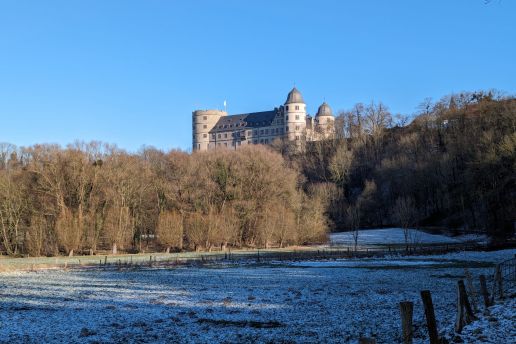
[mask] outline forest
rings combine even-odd
[[[280,247],[301,243],[322,242],[326,240],[327,224],[322,194],[316,186],[305,191],[300,187],[301,175],[295,170],[288,167],[280,154],[262,146],[255,146],[237,151],[219,151],[200,154],[190,154],[178,151],[162,152],[152,148],[145,148],[136,154],[130,154],[113,146],[93,142],[89,143],[76,143],[63,149],[55,145],[39,145],[19,149],[11,145],[3,144],[0,169],[0,225],[1,245],[5,254],[34,256],[83,253],[94,254],[99,250],[109,250],[114,254],[122,252],[143,252],[147,250],[205,250],[247,247]]]
[[[425,100],[414,118],[391,114],[383,103],[358,104],[337,116],[335,136],[325,141],[305,143],[302,149],[290,142],[277,141],[271,147],[253,146],[233,151],[220,150],[193,154],[175,150],[165,152],[146,146],[136,153],[129,153],[112,145],[96,142],[71,144],[64,148],[50,143],[21,148],[10,144],[0,144],[0,249],[3,254],[14,256],[94,254],[100,250],[113,252],[143,252],[147,250],[206,250],[249,247],[264,248],[325,242],[328,231],[387,226],[450,228],[465,231],[485,232],[494,237],[502,238],[513,235],[516,218],[516,99],[492,91],[457,94],[445,97],[436,102]]]
[[[409,123],[408,117],[391,114],[383,103],[358,104],[348,111],[341,112],[337,118],[335,139],[308,145],[302,154],[283,144],[276,145],[290,163],[302,172],[307,185],[324,185],[327,191],[328,213],[334,227],[347,229],[390,226],[413,227],[434,227],[460,230],[466,232],[482,232],[503,239],[514,234],[516,222],[516,100],[493,90],[448,95],[436,102],[426,99],[419,107],[418,112]]]

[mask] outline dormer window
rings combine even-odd
[[[295,107],[295,110],[299,110],[299,106],[297,104]]]

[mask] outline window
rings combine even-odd
[[[286,109],[287,112],[289,110],[289,106],[287,104]]]
[[[207,138],[207,134],[203,134],[203,138]]]
[[[226,143],[225,141],[224,146],[227,147],[227,142]]]
[[[289,127],[287,125],[286,130],[287,133],[289,131]]]
[[[262,139],[260,139],[260,143],[262,143],[263,145],[264,140]]]
[[[264,130],[262,128],[260,131],[260,135],[263,135],[264,134]]]
[[[203,116],[203,120],[207,120],[207,116]]]
[[[300,129],[299,125],[298,127],[297,125],[295,128],[296,131],[299,131]]]
[[[206,129],[207,129],[207,125],[203,125],[203,128]]]
[[[296,136],[296,140],[299,140],[300,138],[300,136]]]
[[[299,115],[296,115],[295,118],[297,120],[299,120]]]
[[[288,114],[286,117],[286,121],[288,121]]]
[[[268,144],[269,140],[267,139],[265,139],[264,143],[265,141],[265,144]]]
[[[283,134],[283,128],[280,128],[280,134]]]
[[[269,130],[267,129],[265,129],[265,135],[268,135]]]
[[[212,134],[212,138],[215,139],[216,139],[216,134]]]
[[[254,130],[254,134],[255,136],[258,135],[258,131],[256,130]]]
[[[250,136],[252,135],[252,131],[250,129],[248,132],[247,130],[247,135]]]
[[[219,132],[218,136],[219,140],[221,138],[221,134]]]
[[[299,110],[299,106],[297,104],[295,107],[295,110]]]
[[[227,133],[224,133],[224,138],[227,138]]]

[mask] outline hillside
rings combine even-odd
[[[310,144],[303,155],[280,146],[285,156],[304,173],[306,189],[318,189],[330,199],[328,212],[336,228],[380,227],[390,225],[435,226],[482,232],[505,238],[513,233],[516,213],[516,99],[494,95],[489,91],[448,96],[435,103],[427,101],[421,105],[421,112],[406,126],[407,118],[390,114],[386,106],[380,103],[367,105],[358,104],[351,110],[340,113],[336,121],[337,127],[336,139]]]

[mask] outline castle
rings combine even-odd
[[[334,132],[334,117],[331,109],[325,101],[319,107],[315,117],[308,115],[306,109],[306,105],[300,92],[295,87],[289,92],[285,104],[268,111],[248,113],[228,116],[227,112],[218,110],[197,110],[192,113],[193,135],[193,151],[204,151],[212,149],[237,149],[242,146],[253,144],[269,144],[276,140],[283,140],[294,141],[297,145],[301,146],[303,142],[317,141],[331,137]]]

